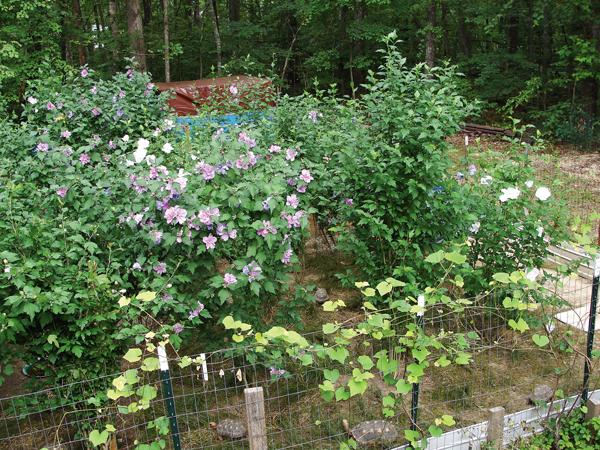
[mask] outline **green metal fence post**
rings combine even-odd
[[[411,419],[412,417],[410,428],[413,431],[417,431],[417,426],[416,426],[418,415],[417,410],[418,406],[419,388],[419,383],[414,383],[412,389],[411,414]],[[424,311],[417,312],[417,325],[421,330],[423,327],[423,319]],[[424,295],[418,295],[418,305],[424,308],[425,303],[425,299]],[[415,363],[419,361],[415,359]]]
[[[595,324],[597,304],[598,290],[600,278],[600,255],[597,255],[594,262],[594,273],[589,317],[588,322],[587,356],[585,363],[583,384],[582,403],[585,405],[587,401],[589,388],[590,364],[594,340],[595,330]]]
[[[161,375],[163,382],[164,392],[170,426],[174,449],[177,450],[181,450],[181,445],[175,408],[171,377],[166,354],[165,348],[159,345],[158,352]]]

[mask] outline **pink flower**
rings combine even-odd
[[[257,231],[257,234],[265,238],[270,231],[272,234],[276,234],[277,232],[275,228],[270,224],[270,221],[267,221],[263,220],[263,226],[266,227]]]
[[[226,273],[224,276],[224,281],[225,287],[228,287],[230,285],[238,283],[236,278],[233,274],[229,273]]]
[[[93,108],[91,112],[92,112],[92,114],[96,116],[100,114],[100,112],[97,108]]]
[[[297,191],[301,193],[305,193],[307,188],[307,186],[305,185],[301,186],[300,185],[297,189]]]
[[[162,262],[164,263],[159,263],[158,265],[153,267],[153,270],[155,270],[157,274],[161,275],[162,274],[166,273],[166,263]]]
[[[120,93],[119,91],[119,96],[121,99],[125,98],[126,95],[125,92],[121,91]]]
[[[90,162],[91,160],[88,154],[82,154],[79,159],[79,160],[83,166],[84,165]]]
[[[46,143],[39,143],[36,147],[37,151],[43,152],[47,152],[49,148],[48,144]]]
[[[303,169],[299,178],[307,183],[311,183],[309,182],[315,179],[310,175],[310,171],[306,169]]]
[[[181,225],[185,223],[187,215],[187,210],[180,208],[178,205],[171,208],[167,209],[164,216],[168,224],[174,223],[178,223]]]
[[[293,253],[292,249],[289,249],[284,252],[281,262],[285,264],[290,263],[290,259]]]
[[[208,236],[203,237],[203,241],[206,245],[206,248],[209,249],[214,249],[217,241],[217,238],[210,233]]]
[[[92,94],[97,94],[97,89],[95,86],[92,88],[91,89]]]
[[[62,150],[67,156],[71,156],[71,155],[73,152],[72,148],[68,147]]]
[[[198,213],[198,220],[205,225],[209,225],[212,224],[212,220],[210,216],[209,211],[204,210],[200,210]]]
[[[46,106],[47,108],[47,110],[52,110],[56,107],[50,102],[48,102]]]
[[[68,188],[61,188],[56,191],[56,192],[60,197],[64,198],[67,192]]]
[[[296,195],[294,194],[290,195],[292,196],[287,196],[287,200],[286,205],[293,207],[295,210],[299,204],[299,201]]]
[[[81,77],[85,77],[87,76],[89,72],[84,68],[81,72],[81,74],[80,72]]]
[[[215,177],[215,167],[212,166],[208,164],[204,164],[202,168],[202,176],[205,181],[209,181]]]
[[[238,90],[236,86],[230,86],[229,90],[231,94],[236,95],[238,94]]]
[[[269,151],[272,153],[277,153],[281,152],[281,147],[273,144],[273,145],[270,146]]]
[[[286,160],[293,161],[294,161],[296,156],[297,156],[298,152],[290,149],[289,148],[286,152]]]
[[[148,82],[146,86],[148,89],[152,89],[154,86],[154,84],[150,82],[149,83]]]
[[[71,132],[67,130],[62,132],[61,133],[61,137],[65,138],[69,138],[71,136]]]
[[[349,198],[348,197],[345,201],[345,204],[348,205],[352,205],[353,203],[353,199]]]

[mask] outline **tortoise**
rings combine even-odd
[[[539,385],[534,388],[533,394],[528,398],[528,404],[535,405],[539,402],[543,402],[545,403],[550,402],[554,395],[554,392],[549,386],[545,385]]]
[[[382,420],[369,421],[363,422],[354,428],[350,430],[348,421],[344,419],[343,421],[343,425],[349,436],[355,440],[358,445],[367,445],[379,442],[388,443],[394,441],[398,438],[398,434],[396,430],[388,421]]]
[[[218,440],[223,440],[223,437],[227,437],[233,439],[237,439],[245,437],[248,437],[247,432],[245,428],[240,422],[229,419],[225,419],[217,424],[213,422],[209,423],[211,427],[216,429],[217,435]]]
[[[316,291],[315,296],[315,297],[317,304],[324,304],[329,298],[329,297],[325,289],[320,288]]]

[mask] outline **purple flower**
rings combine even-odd
[[[62,109],[63,105],[63,103],[58,103],[57,105],[57,109],[60,109],[58,110]]]
[[[73,117],[73,111],[69,111],[69,114],[68,112],[67,116],[69,119]]]
[[[273,197],[269,197],[264,201],[262,203],[263,208],[265,211],[269,211],[270,209],[268,201],[272,199],[272,198]]]
[[[208,164],[204,164],[202,167],[202,176],[205,181],[209,181],[215,177],[215,168],[212,166]]]
[[[173,327],[173,332],[177,335],[181,333],[183,331],[184,327],[180,323],[176,323]]]
[[[159,231],[153,231],[149,234],[151,234],[155,236],[155,242],[156,244],[160,244],[163,233]]]
[[[279,369],[279,370],[274,367],[270,367],[270,375],[282,375],[286,372],[285,371],[284,369]]]
[[[258,264],[256,264],[254,260],[249,264],[247,265],[242,269],[242,272],[248,276],[248,280],[250,283],[255,280],[257,276],[261,273],[262,273],[262,270]]]
[[[224,276],[224,281],[225,287],[227,287],[233,284],[235,284],[237,283],[237,279],[234,275],[230,273],[226,273]]]
[[[473,176],[474,176],[476,172],[476,168],[475,165],[472,164],[470,165],[468,170],[470,175]]]
[[[84,70],[83,68],[80,74],[81,74],[81,77],[86,77],[88,75],[88,71],[84,68]]]
[[[206,248],[209,249],[214,249],[217,241],[217,238],[210,233],[208,236],[203,237],[203,241],[206,245]]]
[[[91,92],[94,94],[97,94],[97,89],[95,86],[91,88]]]
[[[125,98],[126,95],[125,92],[121,91],[120,93],[119,91],[119,96],[121,99]]]
[[[303,169],[299,178],[307,183],[310,183],[314,178],[310,175],[310,171],[306,169]]]
[[[47,108],[47,110],[52,110],[56,107],[50,102],[48,102],[46,106]]]
[[[458,172],[456,178],[459,180],[463,180],[464,178],[464,174],[460,172]]]
[[[61,137],[66,138],[68,139],[71,135],[71,132],[67,130],[66,130],[62,132],[61,133]]]
[[[118,118],[119,117],[123,116],[123,110],[117,110],[116,115],[117,113]]]
[[[177,205],[173,207],[166,210],[164,217],[168,224],[175,223],[179,223],[181,226],[185,223],[187,215],[187,210],[183,209]]]
[[[129,68],[126,72],[126,75],[131,75],[132,74],[132,70],[130,69]]]
[[[257,231],[257,234],[265,238],[270,231],[271,233],[276,235],[277,231],[270,223],[270,221],[263,220],[263,226],[266,227]]]
[[[269,151],[272,153],[277,153],[281,152],[281,147],[273,144],[273,145],[270,146]]]
[[[157,266],[153,266],[153,270],[155,270],[157,274],[161,275],[165,273],[166,273],[166,263],[162,262],[163,263],[159,263]]]
[[[85,99],[81,99],[80,102],[82,104],[86,104],[87,100]]]
[[[305,185],[303,186],[299,186],[297,189],[297,191],[301,193],[305,193],[307,188],[307,186]]]
[[[238,90],[237,87],[232,85],[233,86],[230,86],[229,90],[231,94],[236,95],[238,94]]]
[[[353,203],[353,199],[349,198],[348,197],[345,201],[345,204],[348,205],[352,205]]]
[[[299,201],[296,195],[294,194],[290,195],[292,196],[287,196],[287,200],[286,205],[293,207],[295,209],[298,207],[299,203]]]
[[[162,297],[163,302],[166,302],[168,300],[173,300],[174,297],[167,295],[169,294],[165,292],[163,295],[163,299]]]
[[[36,147],[37,151],[46,152],[48,151],[49,147],[47,143],[39,143]]]
[[[148,84],[147,82],[147,86],[146,84],[147,89],[152,89],[154,86],[154,84],[150,82]]]
[[[64,149],[61,151],[67,155],[67,156],[71,156],[71,155],[73,152],[72,148],[68,147]]]
[[[132,265],[132,269],[137,269],[138,271],[142,271],[142,266],[137,262],[136,262]]]
[[[198,304],[198,308],[194,309],[191,313],[190,311],[189,320],[198,317],[199,313],[203,311],[204,309],[204,305],[199,301],[196,303]]]
[[[296,186],[296,185],[295,181],[291,178],[290,178],[286,180],[285,180],[288,184],[292,186]]]
[[[293,253],[293,249],[289,249],[284,252],[281,262],[285,264],[290,263],[290,259]]]
[[[111,140],[109,140],[109,145],[108,143],[109,148],[116,149],[117,146],[115,141]]]
[[[79,159],[79,160],[83,166],[84,165],[90,162],[91,160],[88,154],[82,154]]]
[[[226,165],[225,167],[222,163],[220,163],[217,165],[216,172],[221,175],[226,175],[229,169]]]
[[[289,148],[286,152],[286,160],[293,161],[294,161],[296,156],[297,156],[298,152],[290,149]]]
[[[68,188],[61,188],[56,191],[56,192],[60,197],[64,198],[67,192]]]
[[[310,119],[314,122],[312,123],[317,123],[317,117],[323,117],[323,115],[314,110],[313,110],[309,112],[308,117]]]

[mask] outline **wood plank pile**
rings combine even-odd
[[[488,137],[494,135],[513,137],[515,136],[512,130],[505,129],[497,127],[473,124],[464,124],[461,128],[464,133],[471,137]],[[521,137],[521,140],[530,144],[533,142],[533,139],[525,137]]]

